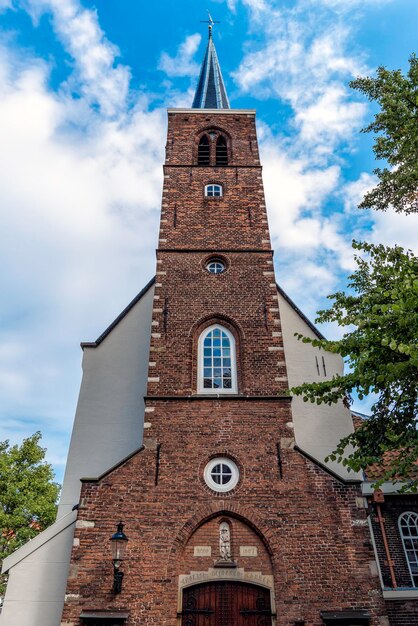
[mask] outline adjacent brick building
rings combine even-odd
[[[368,523],[368,503],[361,491],[361,476],[348,474],[344,468],[323,462],[326,455],[352,427],[350,413],[341,405],[330,407],[307,406],[287,394],[289,387],[305,380],[316,380],[342,371],[340,358],[297,342],[293,332],[320,335],[276,283],[253,110],[230,110],[211,34],[193,109],[170,109],[156,274],[153,280],[96,342],[84,344],[84,374],[58,521],[47,540],[35,546],[44,567],[42,579],[52,581],[53,560],[44,547],[55,540],[60,565],[57,569],[56,600],[45,599],[46,616],[38,599],[27,600],[35,617],[13,617],[13,584],[7,608],[8,626],[99,626],[121,624],[128,626],[320,626],[355,625],[388,626],[389,620]],[[121,586],[115,586],[110,539],[120,519],[125,524],[118,537],[128,536],[125,554],[115,573],[124,572]],[[30,549],[12,562],[16,581],[32,555]]]

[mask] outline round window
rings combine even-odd
[[[218,457],[211,460],[206,466],[204,473],[204,478],[207,485],[213,490],[219,492],[226,492],[232,490],[237,485],[239,478],[239,471],[237,465],[230,459],[222,457]]]
[[[225,271],[225,265],[223,261],[216,259],[217,260],[212,260],[207,263],[206,268],[209,272],[213,274],[217,274],[221,273]]]

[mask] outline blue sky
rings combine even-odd
[[[378,65],[407,68],[407,58],[415,49],[418,4],[415,0],[224,0],[140,3],[136,0],[0,0],[0,215],[0,287],[2,295],[0,318],[0,438],[17,442],[40,428],[48,455],[61,481],[81,376],[80,340],[94,340],[153,275],[159,216],[167,106],[190,106],[206,39],[206,7],[220,23],[214,36],[232,107],[255,107],[278,281],[310,318],[325,304],[327,294],[343,286],[353,264],[350,242],[353,237],[416,248],[418,216],[366,213],[356,208],[365,190],[373,184],[371,138],[359,133],[374,109],[347,86],[355,75],[372,73]],[[324,331],[335,336],[339,329],[328,328]]]

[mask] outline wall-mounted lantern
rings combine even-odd
[[[120,571],[120,567],[125,555],[126,547],[128,540],[127,536],[124,534],[123,530],[124,524],[120,521],[117,525],[117,530],[110,539],[111,543],[113,567],[114,569],[114,574],[113,591],[116,595],[122,591],[122,582],[124,573]]]

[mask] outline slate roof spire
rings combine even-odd
[[[199,80],[192,106],[192,108],[211,109],[229,109],[230,107],[216,51],[212,36],[212,27],[215,22],[211,17],[209,13],[208,42],[204,59],[201,69]]]

